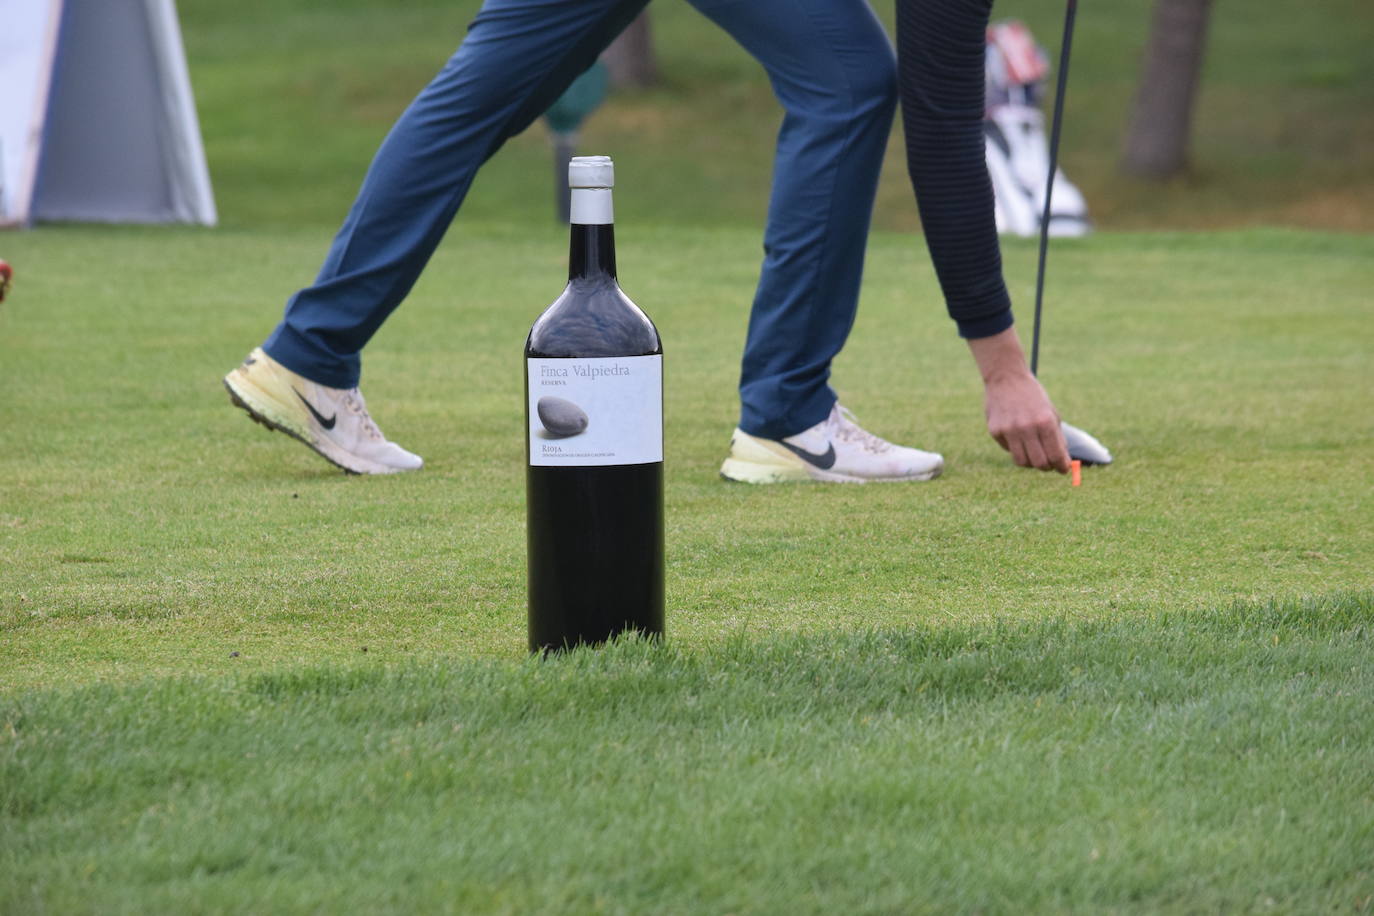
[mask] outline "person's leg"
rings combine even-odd
[[[865,0],[691,0],[694,6],[726,30],[762,63],[786,112],[778,140],[761,278],[751,316],[741,373],[742,431],[775,440],[795,434],[827,418],[837,398],[827,384],[831,361],[842,347],[854,321],[873,200],[896,103],[895,57],[886,33]]]
[[[455,55],[401,116],[376,155],[348,217],[336,237],[315,284],[297,293],[288,303],[284,319],[262,347],[268,355],[293,372],[325,386],[346,389],[358,386],[361,349],[408,293],[454,217],[479,166],[509,138],[531,124],[643,8],[648,0],[581,0],[559,3],[536,0],[487,0]]]

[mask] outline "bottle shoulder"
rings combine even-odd
[[[571,280],[563,293],[534,322],[526,342],[525,355],[529,357],[564,358],[583,358],[653,355],[662,353],[661,340],[653,321],[609,278]]]

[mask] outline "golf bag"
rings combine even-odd
[[[1027,26],[1015,21],[992,24],[988,29],[985,62],[986,75],[985,130],[987,164],[994,191],[997,230],[1001,233],[1030,237],[1038,235],[1044,205],[1049,156],[1043,116],[1039,108],[1050,67],[1047,53],[1036,44]],[[1057,169],[1048,230],[1051,236],[1078,236],[1091,232],[1086,203],[1080,191]]]

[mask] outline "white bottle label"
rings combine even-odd
[[[645,464],[663,461],[662,414],[662,359],[661,355],[612,358],[527,358],[528,387],[529,463],[534,466],[599,466]]]

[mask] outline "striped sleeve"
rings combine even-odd
[[[998,333],[1013,325],[1010,299],[1003,279],[991,184],[986,165],[983,129],[985,81],[984,68],[985,34],[991,12],[992,0],[897,0],[897,34],[900,91],[909,170],[928,247],[950,313],[964,338],[980,338]]]

